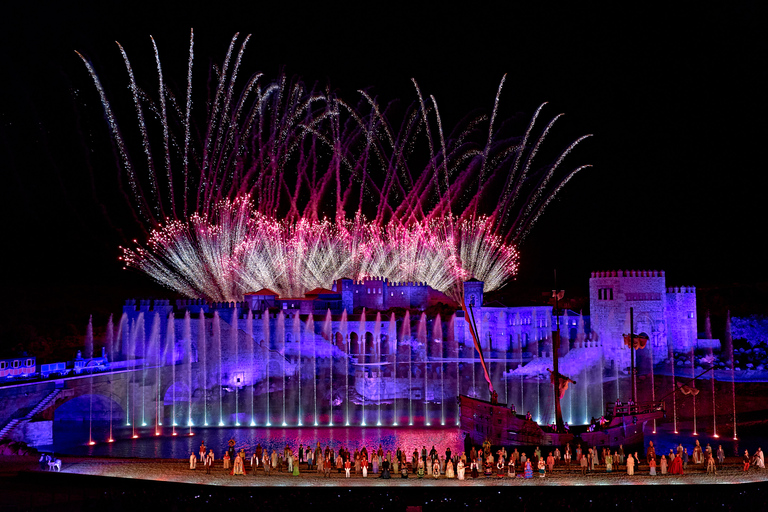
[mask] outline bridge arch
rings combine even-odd
[[[75,396],[57,404],[53,412],[53,417],[54,421],[76,421],[80,422],[90,419],[94,421],[112,421],[117,424],[125,419],[125,412],[119,396],[115,394],[88,393]]]

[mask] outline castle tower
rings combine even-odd
[[[335,290],[341,294],[341,305],[342,311],[346,310],[348,314],[352,314],[354,309],[354,291],[353,287],[354,281],[348,278],[340,278],[335,285]]]
[[[666,296],[668,337],[675,350],[681,352],[687,352],[696,346],[697,338],[696,292],[695,287],[687,287],[672,287],[668,288]]]
[[[593,272],[590,279],[590,309],[593,330],[597,330],[597,334],[604,348],[606,360],[613,360],[621,369],[630,365],[630,352],[623,342],[623,334],[629,334],[629,309],[634,308],[634,334],[646,334],[649,338],[656,362],[667,355],[667,292],[664,271],[655,271],[617,270],[619,271]]]
[[[483,301],[484,282],[473,278],[463,283],[465,305],[468,311],[471,305],[476,313],[480,307],[481,309]]]

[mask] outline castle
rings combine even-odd
[[[634,333],[648,335],[653,350],[643,352],[644,365],[652,353],[657,363],[673,352],[686,352],[697,346],[695,287],[667,288],[663,271],[612,271],[592,273],[590,280],[590,317],[567,311],[553,317],[552,305],[514,307],[484,301],[484,283],[475,279],[463,282],[465,309],[425,283],[393,283],[381,278],[338,279],[330,289],[318,288],[300,297],[282,297],[267,288],[245,295],[241,302],[209,303],[202,299],[126,301],[118,328],[120,335],[114,358],[126,367],[182,366],[148,395],[142,388],[153,385],[151,376],[134,377],[132,397],[157,397],[148,410],[187,401],[190,420],[207,422],[216,409],[220,426],[249,421],[245,411],[251,410],[251,422],[270,424],[280,418],[285,425],[343,421],[348,424],[368,424],[375,410],[376,422],[412,424],[417,415],[427,424],[436,419],[459,418],[455,398],[461,394],[490,399],[468,325],[474,320],[491,381],[504,400],[531,411],[537,420],[545,421],[551,393],[548,368],[552,368],[553,330],[561,332],[560,370],[580,383],[566,401],[568,422],[584,422],[603,411],[603,394],[594,387],[608,377],[619,379],[629,365],[629,353],[622,336],[630,331],[628,309],[634,307]],[[428,309],[441,301],[449,307]],[[441,315],[426,312],[440,310]]]
[[[453,318],[441,318],[440,336],[456,344],[456,357],[471,357],[474,350],[466,318],[457,304],[425,283],[395,283],[379,278],[367,278],[362,280],[338,279],[331,289],[314,289],[299,298],[285,298],[268,289],[245,294],[242,302],[208,302],[203,299],[180,299],[172,306],[168,300],[127,300],[123,310],[128,325],[135,323],[142,314],[145,334],[133,339],[134,351],[143,353],[140,344],[151,337],[153,317],[161,319],[155,333],[163,339],[167,328],[165,319],[174,316],[176,337],[183,336],[182,317],[188,312],[195,320],[192,330],[197,329],[197,318],[202,315],[208,325],[214,314],[242,337],[247,332],[255,333],[255,343],[267,343],[272,349],[281,335],[290,344],[307,337],[324,339],[342,352],[363,356],[366,360],[394,354],[393,335],[399,338],[410,332],[415,340],[418,334],[418,315],[411,316],[412,327],[403,330],[403,320],[392,313],[380,313],[395,308],[423,311],[431,305],[442,302],[458,309]],[[602,347],[606,365],[629,366],[629,353],[621,335],[630,333],[629,310],[634,308],[634,333],[648,335],[656,362],[667,357],[670,350],[685,352],[697,347],[695,287],[666,287],[664,271],[617,271],[591,273],[589,285],[591,315],[582,317],[567,311],[559,318],[561,335],[573,348]],[[484,283],[474,279],[463,283],[467,310],[473,310],[482,349],[497,357],[504,357],[516,351],[530,358],[551,356],[552,331],[558,328],[550,305],[519,307],[483,304]],[[435,339],[435,318],[428,318],[422,337]],[[198,353],[200,338],[194,335],[190,349]],[[278,319],[290,325],[278,333]],[[249,327],[243,326],[248,317],[253,323]],[[131,329],[125,329],[122,336],[126,338]],[[128,345],[127,340],[123,344],[123,355]],[[306,327],[309,320],[315,327]]]

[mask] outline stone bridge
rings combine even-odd
[[[189,389],[177,373],[175,383],[171,365],[159,369],[153,368],[146,370],[140,368],[69,377],[53,380],[48,380],[6,385],[0,388],[0,439],[7,437],[15,441],[22,441],[31,446],[49,445],[53,443],[53,421],[87,422],[91,419],[96,422],[113,421],[115,425],[124,425],[131,411],[142,410],[151,411],[152,423],[157,413],[171,421],[169,408],[172,404],[168,399],[173,387],[178,391]],[[188,398],[180,392],[175,401],[188,403]]]

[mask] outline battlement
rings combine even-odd
[[[425,282],[392,282],[387,284],[389,285],[387,286],[396,287],[406,287],[404,286],[413,287],[426,287],[429,285]]]
[[[591,278],[618,277],[665,277],[665,273],[663,270],[659,271],[655,270],[614,270],[610,271],[600,271],[591,273]]]
[[[381,283],[387,283],[389,279],[381,277],[371,277],[367,276],[357,280],[353,280],[353,284],[358,285],[368,284]]]
[[[228,310],[236,308],[242,310],[248,308],[248,302],[214,302],[210,304],[210,309],[215,310]]]
[[[186,308],[190,306],[201,306],[208,305],[206,299],[199,298],[197,299],[176,299],[176,307],[180,309]]]
[[[684,294],[688,293],[691,294],[696,294],[696,288],[693,286],[684,286],[680,287],[667,287],[667,294],[677,294],[681,293]]]
[[[138,306],[138,311],[147,311],[156,310],[159,308],[166,308],[170,307],[170,300],[166,299],[126,299],[123,309],[125,311],[136,311]]]

